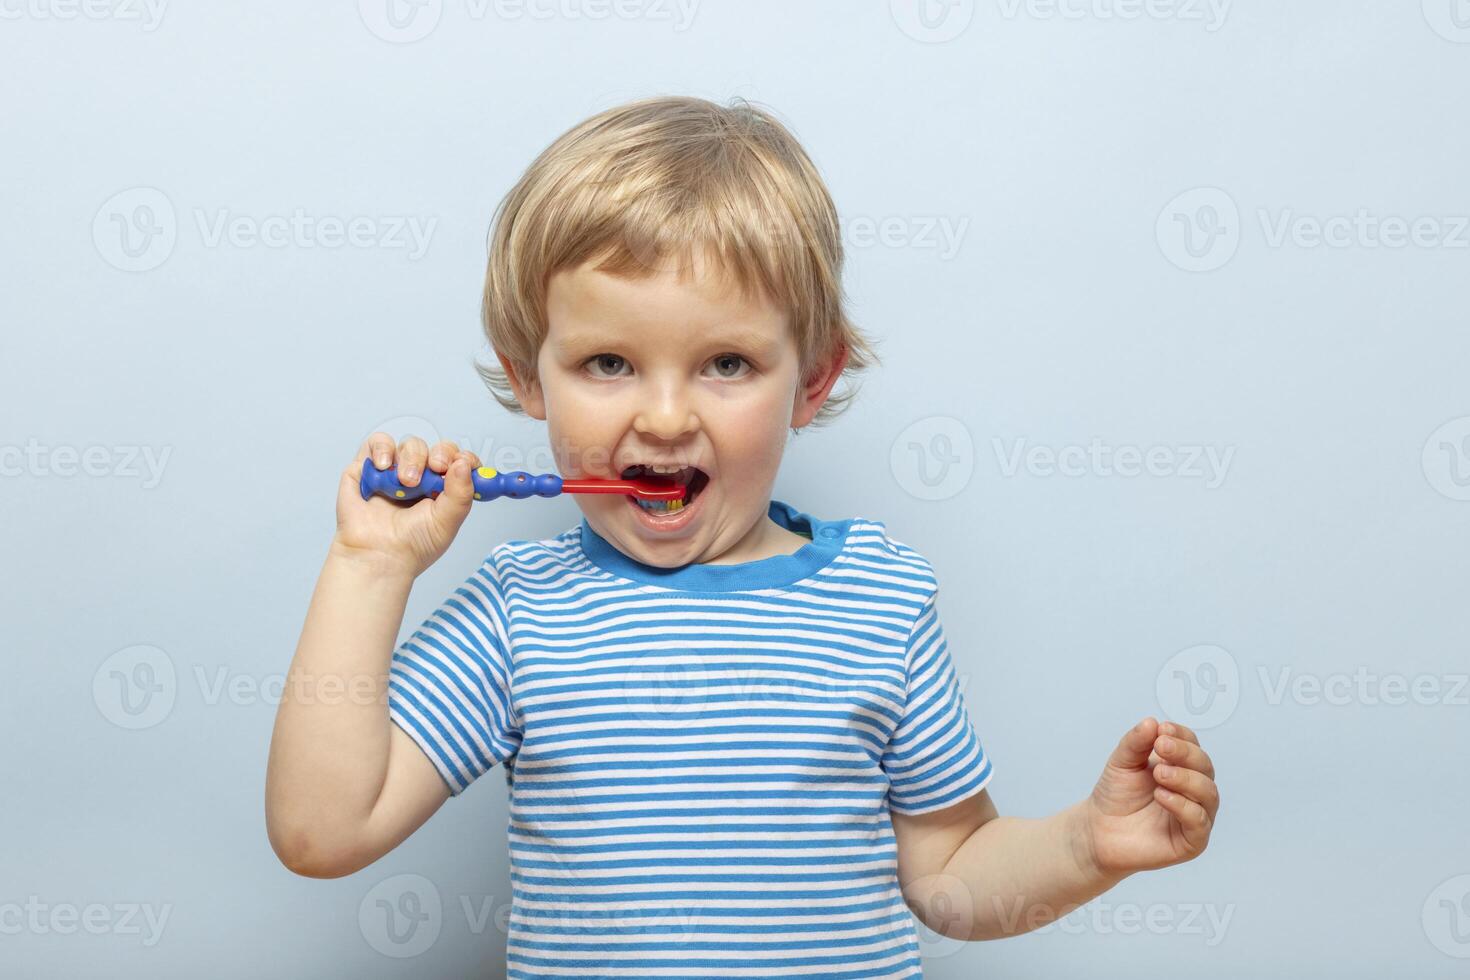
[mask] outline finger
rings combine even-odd
[[[461,453],[452,460],[444,475],[444,489],[434,500],[433,518],[442,523],[447,536],[452,538],[467,515],[473,502],[473,487],[469,460]]]
[[[353,460],[346,465],[340,475],[341,491],[345,491],[348,487],[355,489],[360,486],[364,461],[369,455],[365,442]],[[339,501],[342,495],[339,491]]]
[[[385,469],[392,464],[395,452],[395,444],[393,438],[386,433],[379,431],[373,433],[365,440],[357,455],[357,461],[360,462],[370,456],[374,461],[375,466],[380,470]]]
[[[1206,752],[1198,744],[1181,740],[1174,736],[1161,735],[1155,740],[1153,748],[1162,761],[1201,772],[1213,779],[1215,774],[1212,762]]]
[[[1160,725],[1160,734],[1176,736],[1196,745],[1200,744],[1197,734],[1188,727],[1173,721],[1162,721]]]
[[[1150,751],[1156,738],[1157,722],[1150,716],[1138,723],[1123,736],[1108,760],[1108,765],[1125,770],[1141,770],[1146,767]]]
[[[469,462],[471,470],[479,469],[483,465],[479,457],[473,452],[467,449],[460,449],[458,452],[459,457],[463,457]]]
[[[428,465],[434,472],[442,474],[446,472],[451,462],[458,456],[460,451],[454,442],[446,440],[441,440],[430,449],[428,456]]]
[[[1182,795],[1159,786],[1154,789],[1154,797],[1178,822],[1181,832],[1190,848],[1196,854],[1203,851],[1208,842],[1210,827],[1209,816],[1200,804]]]
[[[1219,801],[1218,788],[1212,779],[1197,771],[1168,765],[1161,765],[1153,770],[1156,782],[1165,788],[1184,796],[1201,805],[1212,822],[1218,810]]]
[[[418,486],[428,455],[428,446],[422,438],[415,436],[409,436],[402,441],[398,448],[397,480],[406,487]]]

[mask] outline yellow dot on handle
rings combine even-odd
[[[494,478],[498,473],[495,469],[488,466],[483,466],[477,469],[478,475],[486,479]]]
[[[474,493],[474,498],[477,500],[483,499],[482,494],[478,493]]]
[[[401,490],[397,490],[399,491],[395,491],[395,496],[399,498],[405,497],[405,491]]]

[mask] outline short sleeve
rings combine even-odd
[[[389,717],[417,743],[437,769],[453,795],[457,795],[483,773],[517,753],[522,740],[521,723],[511,696],[512,665],[505,604],[491,563],[488,559],[394,651],[389,672]]]
[[[914,816],[943,808],[976,793],[988,783],[993,771],[970,720],[937,612],[935,595],[931,595],[915,622],[906,644],[906,702],[901,718],[883,754],[881,764],[889,779],[888,803],[891,811]]]

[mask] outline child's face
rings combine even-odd
[[[573,495],[594,530],[628,556],[655,567],[752,560],[781,552],[774,541],[783,534],[766,514],[789,428],[807,425],[828,394],[846,356],[812,385],[799,383],[799,355],[786,313],[763,297],[743,300],[736,285],[702,259],[683,283],[671,268],[643,279],[619,278],[584,266],[552,276],[547,291],[548,334],[538,355],[538,378],[519,399],[530,416],[547,421],[558,468],[564,478],[617,478],[630,465],[664,462],[701,469],[709,481],[684,511],[650,515],[621,493]]]

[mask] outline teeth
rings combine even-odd
[[[680,482],[686,483],[692,480],[697,470],[692,467],[667,464],[638,464],[621,471],[625,474],[632,474],[640,471],[645,474],[653,474],[673,477]]]

